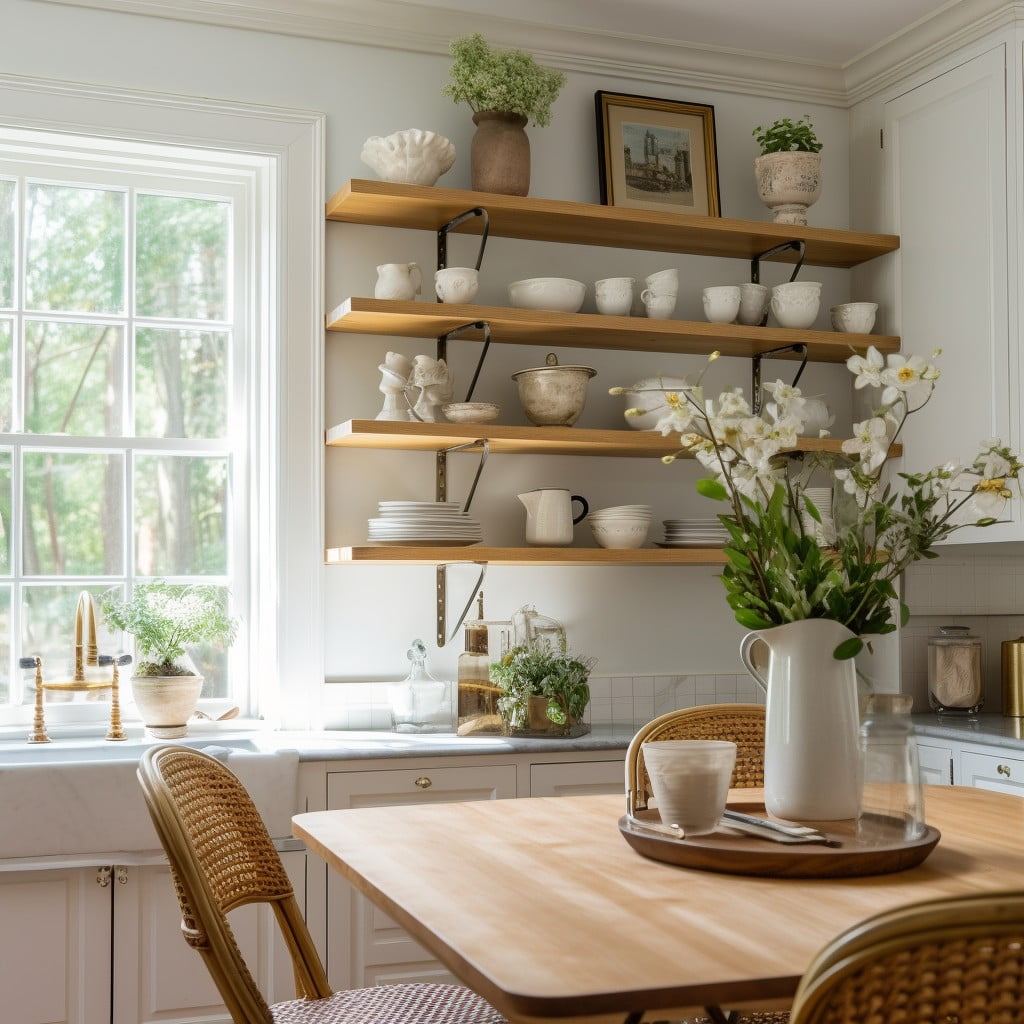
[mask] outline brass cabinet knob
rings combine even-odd
[[[426,776],[421,776],[416,779],[414,784],[419,788],[423,790],[430,788],[432,785],[432,780]]]
[[[1011,770],[1009,766],[1004,764],[999,764],[997,767],[997,773],[1001,775],[1005,776],[1009,778],[1011,774]]]

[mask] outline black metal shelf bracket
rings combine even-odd
[[[799,367],[792,381],[792,386],[796,386],[806,366],[808,359],[808,349],[805,343],[796,343],[775,348],[756,354],[752,358],[752,410],[754,415],[759,415],[762,406],[761,365],[762,359],[782,353],[791,352],[799,354],[801,358]]]
[[[472,217],[481,217],[483,221],[480,244],[475,265],[475,270],[479,271],[481,266],[484,252],[489,232],[489,215],[484,207],[475,207],[457,216],[438,229],[437,238],[437,269],[445,269],[447,265],[447,239],[448,233],[461,224]]]
[[[487,570],[488,562],[475,562],[471,563],[441,563],[436,568],[436,644],[441,649],[454,638],[469,612],[477,595],[481,590]],[[470,592],[469,598],[449,634],[447,627],[447,569],[454,564],[478,564],[480,568],[478,576]]]
[[[449,340],[455,338],[468,330],[480,330],[483,335],[483,345],[470,383],[464,401],[470,402],[491,342],[491,330],[488,321],[476,321],[456,328],[438,337],[437,342],[437,359],[447,359],[447,344]]]
[[[805,257],[806,243],[802,240],[791,240],[775,246],[753,257],[751,261],[751,283],[760,283],[760,261],[769,257],[790,249],[796,250],[799,255],[790,279],[791,282],[795,280],[803,264]]]

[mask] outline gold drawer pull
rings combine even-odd
[[[421,776],[416,779],[414,784],[420,789],[425,790],[432,786],[432,780],[426,776]],[[1000,771],[1003,769],[1000,766]]]
[[[1009,778],[1011,774],[1011,768],[1007,765],[1001,764],[997,766],[997,773],[1001,775],[1005,776]]]

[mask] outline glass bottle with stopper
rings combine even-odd
[[[415,639],[406,654],[412,664],[408,677],[403,681],[389,685],[389,697],[393,731],[403,733],[454,732],[454,686],[452,682],[439,680],[429,673],[426,663],[426,648],[422,640]]]

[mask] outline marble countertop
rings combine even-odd
[[[1024,751],[1024,719],[1005,717],[997,713],[980,713],[975,720],[947,715],[941,716],[931,712],[911,715],[917,736],[948,740],[960,743],[975,743],[981,745],[1014,749]]]

